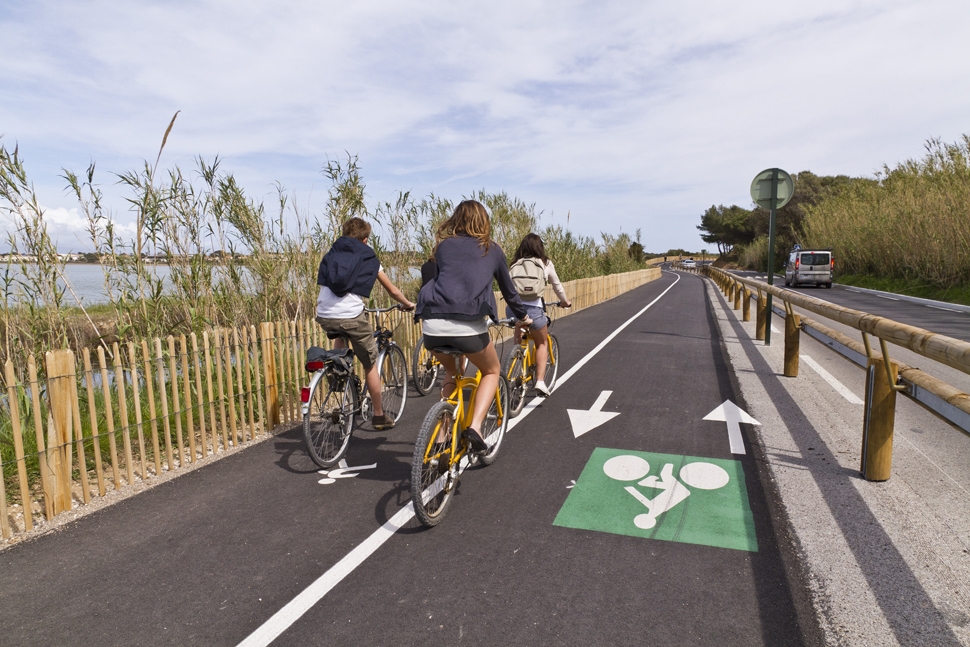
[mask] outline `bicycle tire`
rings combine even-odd
[[[424,344],[424,338],[422,334],[415,346],[412,355],[412,368],[411,373],[416,391],[422,396],[427,395],[431,392],[443,367],[433,356],[427,349]]]
[[[308,452],[313,462],[322,468],[328,468],[338,463],[345,453],[352,435],[357,396],[353,380],[349,378],[343,380],[343,389],[331,389],[331,380],[326,377],[317,382],[312,388],[309,401],[309,412],[304,416],[303,425],[304,437]]]
[[[429,410],[424,419],[416,441],[412,462],[411,481],[410,486],[412,503],[417,517],[425,527],[434,527],[443,519],[451,503],[458,479],[449,477],[451,439],[447,438],[444,443],[437,443],[440,426],[445,425],[453,431],[455,405],[447,401],[440,401]]]
[[[396,423],[403,414],[406,405],[408,392],[408,384],[407,363],[403,351],[395,344],[389,344],[380,358],[380,369],[382,406],[385,416],[390,415]]]
[[[546,363],[546,369],[544,377],[544,381],[550,391],[554,389],[558,377],[559,357],[559,348],[558,341],[555,335],[549,334],[548,345],[548,353]]]
[[[489,408],[481,433],[490,446],[484,453],[479,455],[478,459],[484,465],[488,466],[494,462],[508,427],[509,416],[509,391],[507,381],[500,375],[497,397]],[[499,416],[499,408],[504,414]]]
[[[523,410],[528,389],[528,383],[525,376],[524,364],[525,360],[524,351],[517,343],[503,361],[501,369],[502,375],[508,382],[507,386],[509,394],[509,417],[516,418]]]

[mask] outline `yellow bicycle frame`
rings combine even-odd
[[[441,460],[446,452],[450,453],[449,466],[456,464],[468,453],[468,443],[459,437],[461,429],[467,428],[471,423],[473,415],[473,407],[469,405],[474,402],[482,373],[477,370],[474,377],[457,377],[459,362],[459,358],[455,355],[456,369],[456,387],[452,394],[445,400],[456,407],[452,423],[450,448],[432,455],[432,449],[437,443],[431,442],[425,450],[424,462],[435,459]],[[502,421],[504,417],[500,395],[500,387],[497,387],[494,397],[496,403],[498,420]],[[464,391],[465,387],[471,389],[468,399],[469,406],[466,406]],[[440,427],[432,437],[436,439],[440,434]]]
[[[517,343],[524,349],[523,358],[523,383],[527,384],[533,380],[536,373],[530,370],[536,368],[536,351],[534,341],[528,333],[524,330],[521,340]],[[547,333],[547,345],[550,350],[549,357],[554,366],[556,362],[556,358],[551,353],[552,344],[549,333]]]

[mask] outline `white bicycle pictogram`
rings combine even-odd
[[[634,524],[641,529],[650,529],[656,525],[658,516],[676,506],[690,496],[691,492],[685,485],[702,490],[713,490],[721,488],[728,484],[730,478],[726,470],[716,464],[705,462],[688,463],[680,469],[679,480],[673,476],[673,463],[666,463],[658,476],[648,476],[650,469],[649,463],[641,457],[630,455],[614,456],[605,462],[603,467],[604,473],[612,479],[620,481],[639,481],[637,485],[661,490],[660,494],[650,500],[633,485],[623,488],[647,507],[648,512],[634,517]]]

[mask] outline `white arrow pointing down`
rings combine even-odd
[[[602,391],[601,393],[589,410],[579,410],[567,409],[575,439],[619,415],[619,412],[604,412],[601,410],[612,393],[612,391]]]
[[[702,419],[712,421],[723,421],[727,423],[728,432],[731,454],[746,454],[739,424],[744,423],[761,426],[759,422],[730,400],[726,401]]]

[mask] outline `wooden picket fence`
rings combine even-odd
[[[37,525],[107,492],[150,479],[261,438],[282,426],[290,428],[300,421],[300,390],[306,380],[303,364],[308,346],[330,346],[318,324],[308,321],[264,322],[259,326],[216,328],[193,334],[81,350],[79,359],[70,349],[45,352],[43,367],[30,355],[26,367],[15,367],[11,360],[4,365],[5,399],[0,397],[0,428],[8,430],[14,451],[6,451],[0,464],[0,533],[4,539],[33,529]],[[573,281],[563,284],[574,305],[565,315],[597,304],[658,278],[661,271],[652,269]],[[381,316],[408,358],[421,333],[409,313],[394,311]],[[506,305],[496,293],[501,317]],[[555,300],[550,287],[545,298]]]

